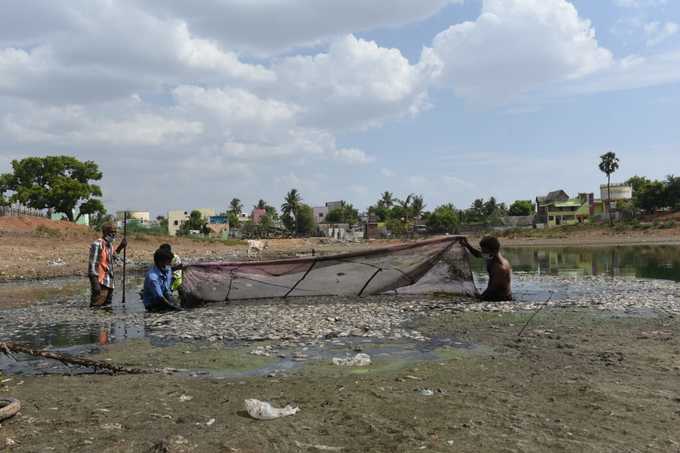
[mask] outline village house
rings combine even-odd
[[[171,236],[176,236],[178,231],[183,223],[189,219],[190,213],[194,210],[199,211],[203,218],[208,218],[215,215],[215,210],[208,208],[198,208],[200,209],[187,210],[189,211],[176,210],[168,211],[167,220],[168,218],[168,234]]]

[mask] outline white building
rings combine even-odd
[[[631,200],[633,195],[633,190],[631,186],[624,183],[613,183],[610,185],[611,201],[620,201]],[[605,184],[601,184],[600,189],[601,198],[604,202],[608,200],[608,186]]]
[[[128,220],[133,220],[138,222],[141,224],[146,225],[151,222],[151,216],[150,212],[146,211],[127,211],[127,216]],[[124,220],[125,211],[118,211],[116,214],[116,218],[121,221]]]

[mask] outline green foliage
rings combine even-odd
[[[331,223],[346,223],[351,226],[357,224],[359,221],[359,214],[357,210],[350,204],[343,204],[343,206],[335,209],[331,210],[326,217],[326,222]]]
[[[633,203],[635,208],[646,213],[651,214],[655,213],[658,209],[669,208],[675,210],[680,209],[680,177],[669,175],[665,181],[651,180],[644,177],[635,176],[626,181],[633,187]]]
[[[195,210],[190,213],[189,219],[181,225],[178,231],[179,235],[187,236],[191,234],[191,231],[198,231],[204,235],[208,234],[207,221],[202,215],[200,211]]]
[[[297,210],[297,214],[295,220],[296,230],[296,234],[303,236],[311,234],[314,230],[315,226],[313,213],[313,209],[309,206],[305,204],[300,204]]]
[[[96,213],[95,215],[90,217],[90,227],[97,231],[101,231],[101,229],[105,223],[114,223],[115,219],[112,215],[104,213]]]
[[[243,206],[239,198],[233,198],[230,202],[228,212],[230,213],[234,213],[238,215],[242,213]]]
[[[90,182],[101,180],[102,175],[96,163],[92,161],[82,162],[71,156],[47,156],[45,157],[32,157],[12,161],[12,173],[5,174],[0,177],[0,204],[12,203],[16,202],[28,207],[36,209],[52,209],[56,212],[64,213],[70,221],[75,221],[83,214],[105,213],[102,203],[96,198],[102,196],[102,192],[99,186]],[[74,218],[73,211],[81,204],[81,210],[79,216]],[[6,192],[13,192],[10,198],[4,197]]]
[[[535,206],[531,200],[517,200],[513,202],[508,211],[509,216],[528,216],[532,215],[535,211]]]
[[[680,209],[680,177],[676,177],[670,174],[665,181],[666,185],[666,192],[665,196],[666,200],[666,205],[673,210],[677,210]]]
[[[229,211],[227,215],[230,228],[240,228],[241,224],[239,217],[239,216],[236,212],[230,211]]]
[[[281,218],[284,225],[291,232],[297,231],[297,220],[298,213],[302,200],[300,193],[295,189],[291,189],[286,195],[283,203],[281,206],[282,217]]]
[[[614,152],[608,152],[600,156],[601,161],[598,166],[601,172],[605,173],[609,179],[612,174],[618,170],[619,166],[619,160]]]
[[[436,208],[427,218],[427,226],[429,231],[433,233],[454,233],[456,232],[460,222],[460,217],[453,204],[446,204]]]

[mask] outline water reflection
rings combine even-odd
[[[657,246],[586,247],[558,247],[536,248],[532,247],[514,248],[505,248],[503,253],[510,261],[515,271],[535,273],[542,275],[555,275],[573,277],[597,275],[607,275],[612,276],[670,280],[680,282],[680,246]],[[476,272],[484,272],[483,263],[479,260],[473,260],[473,267]]]

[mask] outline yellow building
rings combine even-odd
[[[178,231],[183,223],[187,221],[189,218],[191,211],[195,210],[200,212],[203,217],[207,219],[210,217],[215,215],[215,210],[208,208],[199,208],[185,211],[179,210],[168,211],[167,220],[168,218],[168,234],[171,236],[176,236]]]

